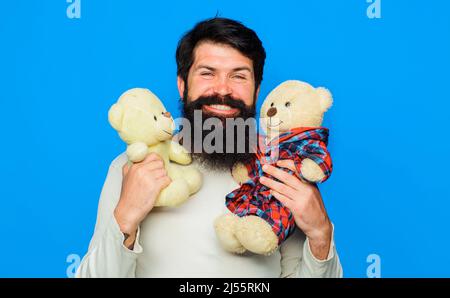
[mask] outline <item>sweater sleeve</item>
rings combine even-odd
[[[111,164],[101,193],[98,207],[97,220],[93,236],[90,242],[88,250],[76,272],[76,277],[135,277],[136,262],[138,255],[142,253],[142,248],[139,242],[140,228],[138,228],[137,235],[133,250],[128,249],[123,245],[124,237],[114,216],[113,212],[118,202],[120,196],[122,180],[122,165],[127,161],[126,156],[122,154],[114,160]]]
[[[333,234],[329,252],[327,258],[324,260],[319,260],[315,258],[311,251],[308,239],[299,229],[296,229],[295,233],[284,242],[280,247],[281,257],[281,273],[280,277],[289,277],[318,278],[343,278],[343,271],[334,242],[334,225],[333,227]]]

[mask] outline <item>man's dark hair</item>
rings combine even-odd
[[[187,85],[188,74],[194,60],[194,51],[197,45],[202,42],[210,42],[227,45],[237,50],[245,56],[253,61],[253,65],[255,80],[255,90],[260,84],[263,78],[263,71],[266,54],[261,42],[256,33],[239,22],[231,19],[215,17],[215,18],[205,20],[198,23],[180,39],[176,51],[177,73]]]

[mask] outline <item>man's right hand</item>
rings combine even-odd
[[[119,226],[122,232],[129,235],[129,239],[125,241],[132,245],[125,245],[128,247],[133,246],[138,226],[152,209],[162,189],[169,185],[171,181],[164,166],[164,163],[160,156],[155,153],[150,153],[143,161],[129,165],[127,162],[122,169],[123,177],[121,193],[119,201],[114,211],[114,215]]]

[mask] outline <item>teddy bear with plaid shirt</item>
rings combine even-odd
[[[267,164],[275,165],[278,160],[292,159],[296,169],[296,173],[288,169],[282,168],[292,175],[298,175],[300,179],[312,183],[324,182],[332,173],[332,162],[327,148],[329,129],[322,127],[323,115],[332,106],[332,97],[330,92],[322,87],[315,88],[304,82],[292,80],[284,82],[271,91],[265,100],[260,111],[261,118],[260,123],[266,134],[260,137],[254,159],[248,164],[238,164],[233,167],[232,172],[233,177],[241,186],[226,196],[226,206],[230,212],[219,216],[213,224],[219,241],[224,249],[231,252],[241,254],[247,251],[264,255],[271,255],[294,231],[296,226],[293,213],[271,194],[270,189],[259,181],[260,177],[264,176],[275,179],[262,171],[262,165]]]

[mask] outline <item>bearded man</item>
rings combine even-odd
[[[170,183],[162,161],[157,154],[150,154],[141,162],[129,165],[124,152],[111,163],[100,197],[96,227],[87,252],[76,273],[76,277],[342,277],[342,269],[334,243],[333,235],[334,227],[328,216],[320,193],[315,185],[305,183],[295,176],[289,175],[278,167],[296,170],[292,162],[280,160],[276,166],[268,166],[264,171],[279,180],[266,179],[265,184],[288,203],[299,229],[270,256],[251,254],[238,255],[226,252],[217,241],[213,226],[214,219],[226,211],[225,196],[239,186],[232,178],[230,168],[237,162],[247,162],[251,157],[251,142],[254,129],[249,125],[244,134],[236,133],[235,128],[254,119],[256,102],[263,77],[263,71],[266,54],[261,41],[253,30],[234,20],[223,18],[213,18],[198,23],[180,39],[176,52],[177,68],[177,83],[180,96],[183,115],[190,125],[183,136],[183,144],[189,141],[193,159],[203,175],[203,185],[200,191],[192,196],[186,203],[176,208],[153,207],[160,191]],[[244,120],[233,126],[232,120]]]

